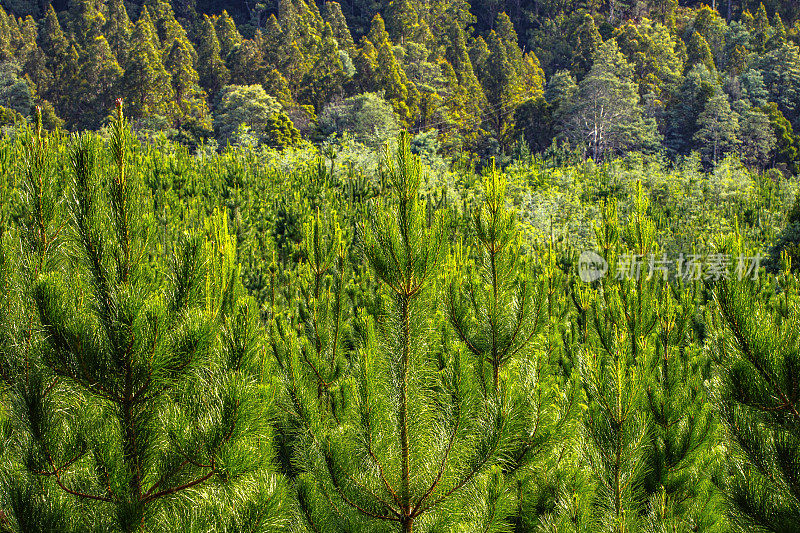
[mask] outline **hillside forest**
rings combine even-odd
[[[632,151],[678,158],[697,151],[708,166],[733,153],[750,168],[778,167],[785,172],[796,172],[800,143],[795,132],[800,126],[800,14],[791,0],[729,0],[709,5],[671,0],[391,0],[351,0],[340,3],[297,0],[227,2],[220,0],[151,0],[141,3],[118,0],[3,0],[0,15],[0,120],[8,126],[41,106],[45,129],[97,130],[108,126],[116,98],[122,98],[135,130],[147,138],[158,134],[187,145],[265,144],[278,149],[307,140],[318,144],[347,136],[377,148],[403,128],[420,137],[417,142],[446,155],[505,163],[522,150],[538,154],[566,150],[597,161]]]

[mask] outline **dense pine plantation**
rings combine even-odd
[[[137,142],[119,105],[105,135],[48,133],[38,119],[0,142],[0,531],[43,531],[556,532],[800,531],[800,304],[796,274],[800,212],[795,181],[750,171],[731,159],[706,172],[697,160],[678,166],[634,156],[597,165],[527,157],[507,166],[435,168],[413,151],[406,133],[380,151],[235,149],[197,155],[180,145]],[[648,257],[677,257],[679,253],[731,257],[722,269],[647,274]],[[580,251],[595,250],[612,268],[593,282],[580,276]],[[627,275],[624,257],[642,257],[641,276]],[[749,268],[740,258],[764,255],[763,268]]]

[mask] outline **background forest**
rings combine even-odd
[[[558,148],[599,160],[631,151],[679,157],[697,150],[708,166],[733,153],[751,168],[774,167],[797,172],[800,119],[800,21],[793,1],[730,0],[711,6],[673,0],[474,0],[417,0],[322,2],[299,0],[225,2],[205,0],[148,0],[144,3],[94,0],[48,1],[4,0],[0,21],[0,103],[6,125],[40,105],[46,129],[96,130],[107,126],[115,98],[122,97],[136,131],[147,138],[157,132],[187,145],[266,144],[279,149],[306,140],[321,142],[345,135],[377,147],[404,128],[419,136],[416,144],[452,157],[496,157],[504,165],[522,150],[540,154]]]

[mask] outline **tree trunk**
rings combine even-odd
[[[410,441],[408,433],[408,409],[407,405],[408,399],[408,375],[407,371],[410,357],[410,299],[409,295],[403,295],[401,305],[402,335],[401,339],[402,347],[400,404],[398,417],[400,426],[401,464],[402,474],[401,505],[404,516],[403,525],[403,532],[411,532],[412,520],[409,516],[411,509],[410,486]]]

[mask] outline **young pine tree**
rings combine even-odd
[[[505,206],[506,179],[492,165],[483,176],[484,200],[471,217],[476,239],[477,266],[463,279],[456,278],[450,285],[447,295],[447,308],[450,321],[458,337],[479,361],[478,371],[484,390],[494,394],[500,394],[500,372],[512,358],[527,348],[543,324],[544,305],[543,288],[524,262],[520,237],[516,229],[516,218]]]
[[[53,221],[34,234],[35,247],[22,256],[20,264],[46,264],[48,270],[32,276],[29,297],[18,300],[24,318],[15,347],[27,347],[26,352],[13,354],[29,368],[15,379],[7,408],[19,462],[3,487],[4,514],[13,531],[68,530],[88,522],[95,530],[134,531],[207,529],[209,519],[224,530],[258,530],[260,524],[280,525],[285,515],[282,483],[269,472],[264,388],[256,381],[260,338],[253,304],[241,295],[234,268],[211,269],[227,282],[223,291],[206,290],[206,263],[215,265],[230,253],[207,243],[202,233],[186,236],[176,248],[171,265],[150,264],[150,223],[139,176],[130,165],[130,135],[119,104],[107,153],[100,150],[96,138],[87,135],[76,138],[67,160],[71,186],[67,195],[71,225]],[[61,210],[49,184],[43,187],[46,209],[40,209],[36,195],[23,197],[31,228],[41,228],[36,218],[48,221],[67,220],[66,214],[39,216]],[[67,235],[71,261],[39,262],[41,243],[55,243],[54,235]],[[50,521],[59,509],[69,511],[66,527]]]
[[[557,304],[553,290],[558,290],[559,277],[550,270],[546,275],[533,269],[533,261],[525,260],[525,249],[514,214],[505,205],[506,178],[492,166],[483,175],[484,200],[472,214],[471,229],[475,239],[475,251],[470,254],[459,250],[453,259],[456,264],[462,264],[473,254],[475,262],[467,272],[459,272],[453,264],[447,273],[452,277],[445,298],[448,317],[457,337],[474,357],[476,378],[486,399],[501,397],[518,425],[514,448],[501,476],[487,481],[487,491],[497,499],[486,501],[499,523],[508,522],[522,523],[534,521],[541,510],[540,500],[550,500],[555,484],[553,472],[559,462],[550,453],[565,435],[564,426],[571,417],[576,387],[568,380],[556,379],[552,374],[552,353],[546,341],[542,351],[534,344]],[[501,516],[504,509],[509,516]]]
[[[717,285],[713,300],[718,307],[715,315],[713,353],[719,365],[720,379],[716,400],[730,445],[725,447],[729,472],[722,485],[728,499],[731,520],[737,531],[761,531],[782,532],[800,530],[800,400],[798,394],[798,369],[800,365],[799,313],[796,282],[788,281],[793,276],[789,275],[782,280],[785,293],[768,301],[758,284],[748,279],[728,281]]]
[[[512,422],[502,401],[480,401],[480,386],[474,378],[469,355],[451,345],[446,334],[442,334],[436,297],[437,275],[444,235],[439,221],[429,228],[423,202],[419,200],[420,161],[410,153],[407,135],[403,136],[397,152],[385,161],[385,179],[393,187],[391,197],[373,205],[362,231],[363,252],[380,284],[381,308],[377,317],[366,317],[361,326],[363,340],[353,363],[352,404],[341,424],[330,421],[312,429],[309,445],[302,453],[304,473],[301,495],[311,525],[322,531],[438,531],[463,521],[466,526],[476,506],[464,503],[486,498],[484,474],[502,463],[512,443]]]

